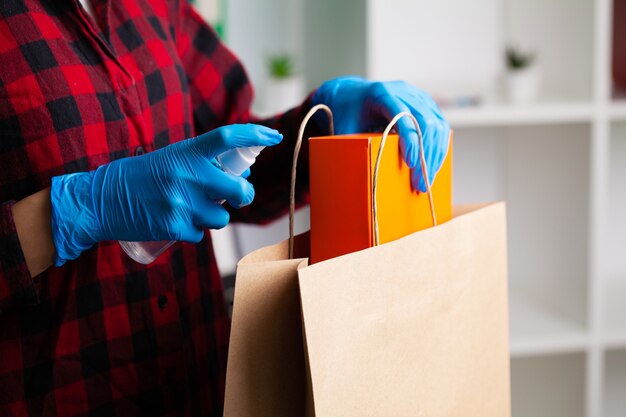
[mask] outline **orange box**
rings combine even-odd
[[[357,134],[320,137],[314,137],[309,140],[310,179],[311,241],[310,263],[314,263],[374,246],[374,228],[372,214],[372,190],[374,169],[382,135]],[[432,226],[428,194],[415,192],[411,187],[410,170],[401,157],[399,149],[399,139],[397,135],[388,135],[380,166],[377,194],[380,243],[385,243]],[[452,132],[448,153],[432,187],[433,199],[438,225],[447,221],[452,217]]]

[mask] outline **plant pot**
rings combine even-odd
[[[533,66],[515,70],[510,70],[507,74],[506,81],[507,95],[510,103],[519,105],[532,103],[536,101],[539,95],[540,89],[540,74],[536,67]]]
[[[305,99],[305,83],[303,78],[298,76],[283,78],[269,78],[265,90],[265,111],[269,114],[273,114],[283,112],[299,105]]]

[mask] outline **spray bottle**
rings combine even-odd
[[[221,169],[225,172],[232,175],[239,176],[243,174],[255,161],[260,152],[264,149],[264,145],[255,147],[241,148],[235,148],[227,151],[217,156],[216,159]],[[159,241],[137,242],[119,241],[120,245],[129,256],[136,261],[143,264],[148,264],[152,262],[161,254],[177,241]],[[223,204],[225,200],[221,200],[218,204]]]

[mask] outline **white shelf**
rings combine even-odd
[[[611,120],[616,121],[626,121],[626,99],[612,100],[609,110]]]
[[[512,357],[518,357],[542,355],[569,352],[582,352],[587,348],[589,339],[584,325],[580,322],[556,308],[536,301],[530,297],[522,295],[520,291],[510,290],[510,349]]]
[[[485,127],[519,125],[531,125],[577,123],[590,123],[594,115],[593,106],[590,102],[582,101],[573,101],[571,102],[550,102],[535,104],[527,106],[504,105],[491,105],[463,108],[442,108],[443,112],[453,128],[470,127]]]
[[[483,105],[472,107],[457,108],[451,107],[443,107],[442,110],[446,117],[453,127],[459,128],[468,127],[490,127],[524,125],[537,125],[575,123],[586,123],[594,120],[595,105],[588,101],[547,101],[526,106],[518,105],[496,104]],[[608,105],[608,114],[611,120],[617,122],[626,121],[626,98],[612,99]]]

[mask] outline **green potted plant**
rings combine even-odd
[[[284,79],[293,76],[293,65],[292,58],[286,54],[277,55],[270,57],[269,64],[270,71],[270,75],[274,78],[279,79]]]
[[[535,64],[536,60],[535,53],[524,51],[516,47],[508,46],[505,55],[506,59],[507,71],[506,81],[507,95],[510,102],[514,104],[528,104],[536,100],[539,94],[540,86],[540,78],[538,70]]]
[[[294,60],[291,55],[283,53],[270,56],[268,60],[268,69],[269,75],[265,91],[265,110],[269,113],[273,113],[282,112],[298,105],[304,98],[304,94],[305,87],[303,78],[295,73],[294,68]]]

